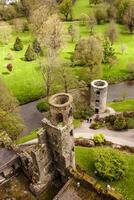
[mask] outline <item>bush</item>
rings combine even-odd
[[[19,51],[23,49],[23,44],[20,38],[18,37],[17,37],[15,42],[14,45],[14,50]]]
[[[36,108],[37,108],[39,112],[45,112],[49,111],[49,105],[48,100],[43,100],[39,102],[38,102],[36,106]]]
[[[95,143],[96,144],[102,144],[106,141],[105,140],[104,134],[100,133],[98,134],[97,134],[93,136],[93,140]]]
[[[34,40],[32,45],[35,52],[35,53],[39,54],[41,52],[41,48],[40,44],[36,38],[35,40]]]
[[[6,67],[9,72],[11,72],[13,68],[13,65],[11,64],[7,64]]]
[[[121,153],[115,150],[111,149],[101,149],[103,150],[99,151],[96,159],[94,164],[95,166],[95,170],[97,171],[98,177],[99,175],[102,179],[110,181],[113,181],[122,179],[126,175],[127,171],[127,163],[126,161],[121,154]]]
[[[32,61],[36,59],[36,54],[32,46],[30,45],[29,45],[26,51],[25,56],[25,60],[28,61]]]
[[[96,130],[103,127],[103,123],[98,121],[99,122],[93,122],[90,126],[90,128]]]
[[[114,123],[117,117],[115,116],[117,115],[110,115],[105,117],[105,122],[107,123],[111,123],[109,124],[114,125]]]
[[[7,60],[13,60],[14,58],[14,56],[12,52],[9,52],[6,57]]]
[[[77,119],[83,119],[83,120],[87,119],[93,115],[94,113],[94,112],[90,107],[89,109],[85,108],[84,109],[75,111],[74,114],[74,118]]]
[[[125,118],[121,115],[122,116],[117,116],[117,117],[114,123],[113,128],[116,130],[122,130],[126,128],[127,128],[127,124]]]

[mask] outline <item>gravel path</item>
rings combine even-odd
[[[87,138],[92,138],[94,134],[101,133],[102,133],[106,136],[105,137],[107,140],[120,145],[125,145],[129,146],[134,147],[134,129],[131,129],[123,131],[117,131],[109,130],[105,128],[102,128],[98,130],[94,130],[89,128],[89,123],[85,122],[83,122],[80,128],[75,129],[74,133],[75,137],[76,138],[80,137]]]

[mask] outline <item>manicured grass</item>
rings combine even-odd
[[[100,179],[96,177],[100,183],[104,186],[107,184],[109,184],[116,188],[116,189],[124,195],[125,199],[126,200],[133,200],[134,182],[134,178],[133,180],[134,174],[134,155],[132,154],[126,153],[122,153],[128,164],[128,169],[127,176],[123,179],[119,181],[110,183],[108,182],[101,181]],[[76,156],[76,162],[91,176],[95,176],[94,173],[94,160],[96,156],[101,148],[109,148],[107,147],[101,147],[89,148],[81,147],[77,147],[75,148]],[[116,150],[112,149],[114,150],[112,151],[118,151]]]
[[[35,130],[30,133],[26,135],[19,138],[16,142],[16,144],[22,144],[29,141],[34,139],[37,138],[37,130]]]
[[[118,102],[111,102],[107,104],[112,107],[114,110],[115,108],[115,111],[119,112],[134,111],[134,99],[126,99],[126,100]]]
[[[24,61],[24,55],[27,47],[33,40],[33,36],[31,32],[27,32],[15,34],[14,31],[8,45],[0,46],[0,54],[1,58],[0,67],[0,73],[4,79],[8,87],[12,91],[13,95],[17,97],[21,104],[35,100],[45,96],[46,92],[45,90],[45,86],[40,70],[39,65],[41,57],[39,57],[36,61],[28,62]],[[134,47],[134,35],[130,35],[122,25],[118,25],[119,33],[119,37],[114,46],[116,52],[117,60],[113,67],[110,70],[109,66],[103,66],[104,71],[103,78],[112,83],[123,81],[131,78],[128,72],[127,67],[128,63],[133,61],[134,50],[133,45]],[[70,38],[68,35],[67,39],[67,43],[61,53],[61,57],[65,59],[70,60],[74,50],[76,41],[72,43]],[[75,23],[79,27],[80,33],[80,37],[85,37],[89,36],[89,31],[87,27],[79,25],[79,22],[64,22],[66,29],[71,23]],[[24,50],[16,52],[12,50],[13,45],[16,38],[17,35],[22,39],[24,46]],[[82,67],[78,66],[72,67],[72,73],[76,74],[79,80],[84,80],[84,78],[81,74]],[[95,29],[95,33],[101,35],[105,33],[108,23],[103,25],[96,25]],[[55,83],[55,84],[52,90],[53,93],[61,91],[63,89],[63,85],[61,83],[60,85]],[[9,74],[5,66],[8,62],[13,64],[13,71]],[[5,59],[5,58],[10,50],[14,55],[14,59],[10,61]],[[122,44],[126,44],[128,49],[122,56],[120,49]],[[81,4],[83,1],[81,0]]]
[[[20,34],[13,33],[12,37],[8,45],[0,46],[0,54],[1,58],[0,67],[0,73],[4,79],[9,89],[10,89],[14,96],[16,96],[20,102],[21,103],[23,103],[37,99],[44,95],[45,91],[43,87],[43,81],[41,73],[39,69],[39,58],[35,61],[29,62],[24,61],[24,56],[27,46],[32,42],[33,38],[31,33],[29,32],[25,32],[23,33],[18,33]],[[23,42],[24,46],[24,50],[15,52],[17,51],[12,50],[15,39],[18,34],[19,36]],[[9,74],[5,66],[8,63],[12,63],[13,67],[13,71]],[[14,56],[14,60],[7,60],[5,59],[7,55],[10,51],[12,52]]]
[[[79,128],[81,126],[81,122],[80,119],[74,119],[73,124],[74,124],[74,128]]]

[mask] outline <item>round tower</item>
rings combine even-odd
[[[51,98],[50,96],[49,103],[50,107],[51,119],[50,119],[52,124],[56,126],[59,125],[66,126],[72,124],[73,120],[73,114],[72,110],[73,110],[72,108],[73,98],[70,94],[64,93],[60,93],[55,95],[54,94]]]
[[[95,111],[95,113],[99,114],[97,113],[104,113],[106,111],[107,95],[108,87],[108,83],[104,80],[95,80],[91,82],[91,95],[90,104],[91,108]]]

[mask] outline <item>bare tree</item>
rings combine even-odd
[[[71,24],[68,29],[69,34],[71,37],[72,42],[80,40],[79,39],[79,30],[78,26],[74,25],[76,24]]]
[[[111,42],[112,46],[116,40],[118,36],[118,30],[115,23],[113,22],[115,21],[111,21],[111,22],[108,27],[108,29],[106,33],[107,36]]]
[[[95,26],[97,24],[96,19],[94,15],[90,15],[92,16],[89,16],[89,18],[87,22],[87,25],[90,30],[90,34],[93,35]]]

